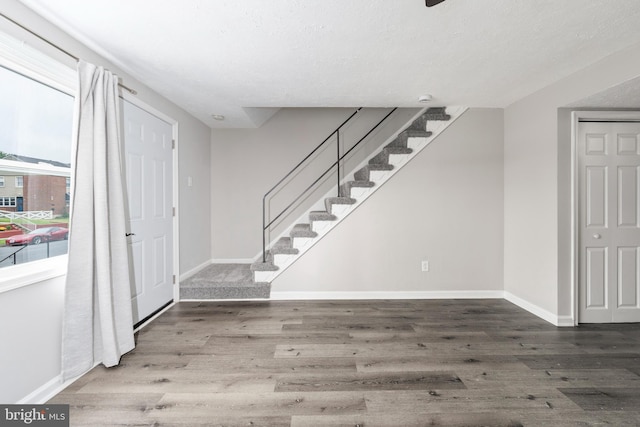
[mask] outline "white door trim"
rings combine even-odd
[[[640,121],[640,111],[573,111],[571,115],[571,227],[571,274],[570,278],[571,286],[571,299],[572,303],[571,314],[574,327],[578,325],[579,293],[579,274],[578,270],[579,248],[578,244],[579,230],[579,220],[578,187],[579,183],[578,178],[578,128],[580,120],[587,119],[594,120],[623,121]]]
[[[172,156],[173,166],[172,171],[172,184],[173,208],[175,213],[172,224],[173,232],[173,274],[175,278],[173,285],[173,299],[174,303],[179,302],[179,208],[179,187],[178,154],[179,140],[178,142],[179,130],[179,122],[171,117],[142,101],[135,96],[123,90],[121,97],[128,102],[166,122],[172,126],[172,137],[175,142],[173,149]]]

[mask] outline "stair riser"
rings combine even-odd
[[[352,205],[332,204],[331,207],[331,211],[330,213],[339,217],[341,216],[348,211],[349,211]]]
[[[438,132],[447,126],[449,122],[439,121],[429,121],[427,124],[427,131],[429,131],[433,133],[434,134]]]
[[[270,283],[276,276],[276,272],[260,271],[254,271],[254,281],[257,282],[265,282]]]
[[[396,166],[399,166],[407,162],[410,156],[409,154],[393,154],[389,156],[389,164]]]
[[[315,239],[311,238],[295,237],[293,240],[293,246],[300,251],[304,250],[307,246],[311,245]]]
[[[377,183],[381,181],[386,179],[387,176],[389,176],[391,171],[370,171],[369,174],[370,180]]]
[[[351,190],[350,197],[354,198],[358,200],[362,198],[373,190],[374,187],[369,188],[363,187],[352,187]]]
[[[429,138],[411,138],[408,143],[409,144],[409,148],[413,149],[414,151],[418,151],[422,149],[429,142]]]
[[[333,221],[314,221],[312,224],[312,230],[320,234],[326,230],[326,229],[330,228]]]
[[[287,254],[278,254],[274,255],[274,264],[281,268],[290,263],[297,257],[297,255]]]

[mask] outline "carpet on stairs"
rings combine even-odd
[[[180,299],[244,299],[269,298],[270,286],[268,283],[255,283],[253,280],[253,275],[250,269],[250,264],[212,264],[188,279],[181,282],[180,287]]]

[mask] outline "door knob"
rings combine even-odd
[[[593,238],[598,239],[602,238],[601,237],[601,235],[597,233],[593,235]]]

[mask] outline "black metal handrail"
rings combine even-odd
[[[337,166],[337,195],[340,196],[341,175],[340,174],[340,162],[350,153],[376,129],[394,112],[398,109],[396,106],[375,125],[357,142],[348,150],[344,154],[340,155],[340,130],[363,108],[360,107],[332,132],[301,161],[289,172],[281,179],[263,196],[262,211],[263,223],[262,238],[262,259],[264,264],[266,261],[266,230],[273,224],[293,206],[297,203],[297,201],[311,189],[335,167]],[[288,178],[328,141],[333,137],[333,134],[337,136],[336,144],[337,150],[337,160],[311,184],[303,191],[286,207],[267,224],[266,215],[266,198]]]
[[[13,256],[14,258],[13,263],[15,266],[16,262],[16,254],[26,248],[29,245],[22,245],[20,248],[11,254],[0,260],[0,264],[6,260]]]

